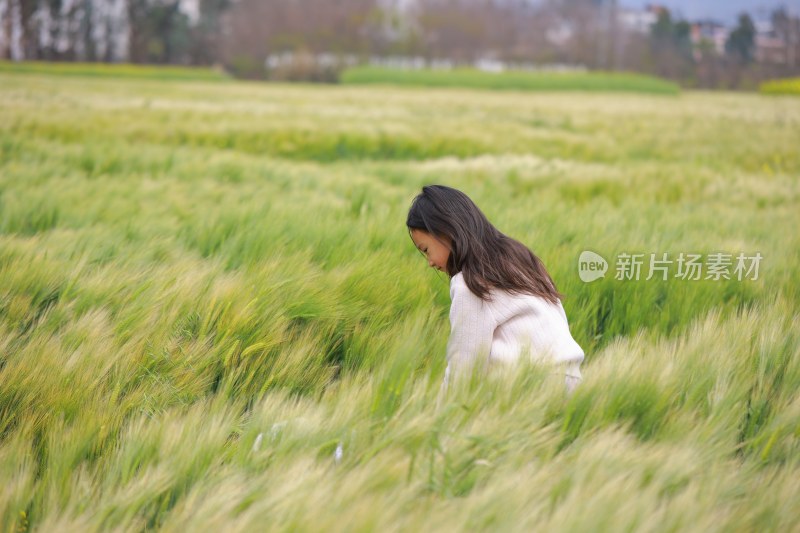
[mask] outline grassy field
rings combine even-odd
[[[155,79],[166,81],[222,81],[230,79],[228,75],[222,72],[208,68],[125,64],[61,62],[28,61],[24,62],[10,61],[0,61],[0,74],[35,74],[51,76],[95,77],[108,78]]]
[[[347,84],[384,84],[402,86],[441,87],[460,87],[480,89],[527,91],[631,92],[640,93],[678,94],[680,89],[675,83],[649,76],[631,73],[579,72],[542,72],[510,71],[495,73],[466,68],[449,70],[408,70],[367,66],[349,68],[340,75],[340,82]]]
[[[125,80],[1,73],[0,86],[0,525],[3,531],[489,530],[494,531],[790,531],[800,522],[800,219],[800,100],[743,94],[686,92],[677,96],[624,94],[402,89]],[[569,398],[545,368],[523,367],[518,373],[465,383],[437,406],[448,328],[448,279],[430,269],[413,246],[403,223],[412,197],[427,183],[444,183],[466,191],[501,230],[522,240],[543,259],[561,291],[573,334],[587,352],[582,386]],[[762,253],[758,280],[615,280],[613,263],[605,279],[583,284],[578,275],[578,255],[590,249],[611,261],[621,253]]]

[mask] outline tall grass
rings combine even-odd
[[[800,162],[793,133],[800,122],[800,102],[750,95],[685,93],[674,99],[643,95],[538,95],[238,84],[159,83],[151,80],[69,79],[0,74],[0,338],[0,522],[4,530],[69,531],[130,530],[535,530],[787,531],[800,520],[796,496],[800,486],[800,273],[800,239],[786,228],[797,228]],[[573,334],[587,352],[583,383],[570,398],[550,369],[530,366],[465,382],[437,405],[447,336],[448,280],[425,266],[403,227],[407,207],[423,183],[451,184],[469,193],[501,230],[526,242],[543,259],[560,289]],[[576,259],[587,248],[612,261],[620,252],[762,252],[759,280],[617,281],[612,273],[590,285],[579,281]],[[385,147],[339,157],[329,138],[365,139],[393,149],[407,142],[422,147],[399,156]]]
[[[351,67],[340,74],[340,82],[347,84],[386,84],[408,86],[530,91],[554,91],[627,92],[665,94],[678,94],[679,88],[676,84],[650,76],[628,73],[584,72],[575,73],[510,71],[495,73],[463,68],[448,70],[408,70],[379,67]]]

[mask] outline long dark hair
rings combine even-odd
[[[461,272],[469,289],[482,300],[488,300],[490,289],[497,288],[517,294],[531,294],[541,297],[556,305],[562,297],[540,259],[519,241],[505,235],[492,225],[473,201],[461,191],[442,185],[423,186],[422,192],[414,198],[407,217],[407,226],[409,230],[415,229],[422,230],[437,238],[447,237],[451,242],[451,252],[446,266],[447,272],[451,277]]]

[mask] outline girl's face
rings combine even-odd
[[[416,246],[427,258],[429,266],[443,272],[447,272],[446,266],[449,259],[451,240],[444,236],[435,236],[423,230],[417,229],[411,229],[411,237]]]

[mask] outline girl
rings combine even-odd
[[[464,193],[446,186],[433,185],[423,187],[422,192],[413,201],[407,217],[407,226],[414,244],[426,257],[430,266],[449,275],[451,304],[450,313],[451,332],[447,347],[447,362],[443,390],[454,375],[465,373],[475,362],[506,363],[517,361],[521,352],[529,351],[533,360],[554,362],[562,367],[564,373],[567,391],[571,392],[581,379],[579,367],[584,358],[584,352],[571,336],[560,294],[540,259],[522,244],[498,231],[473,202]]]

